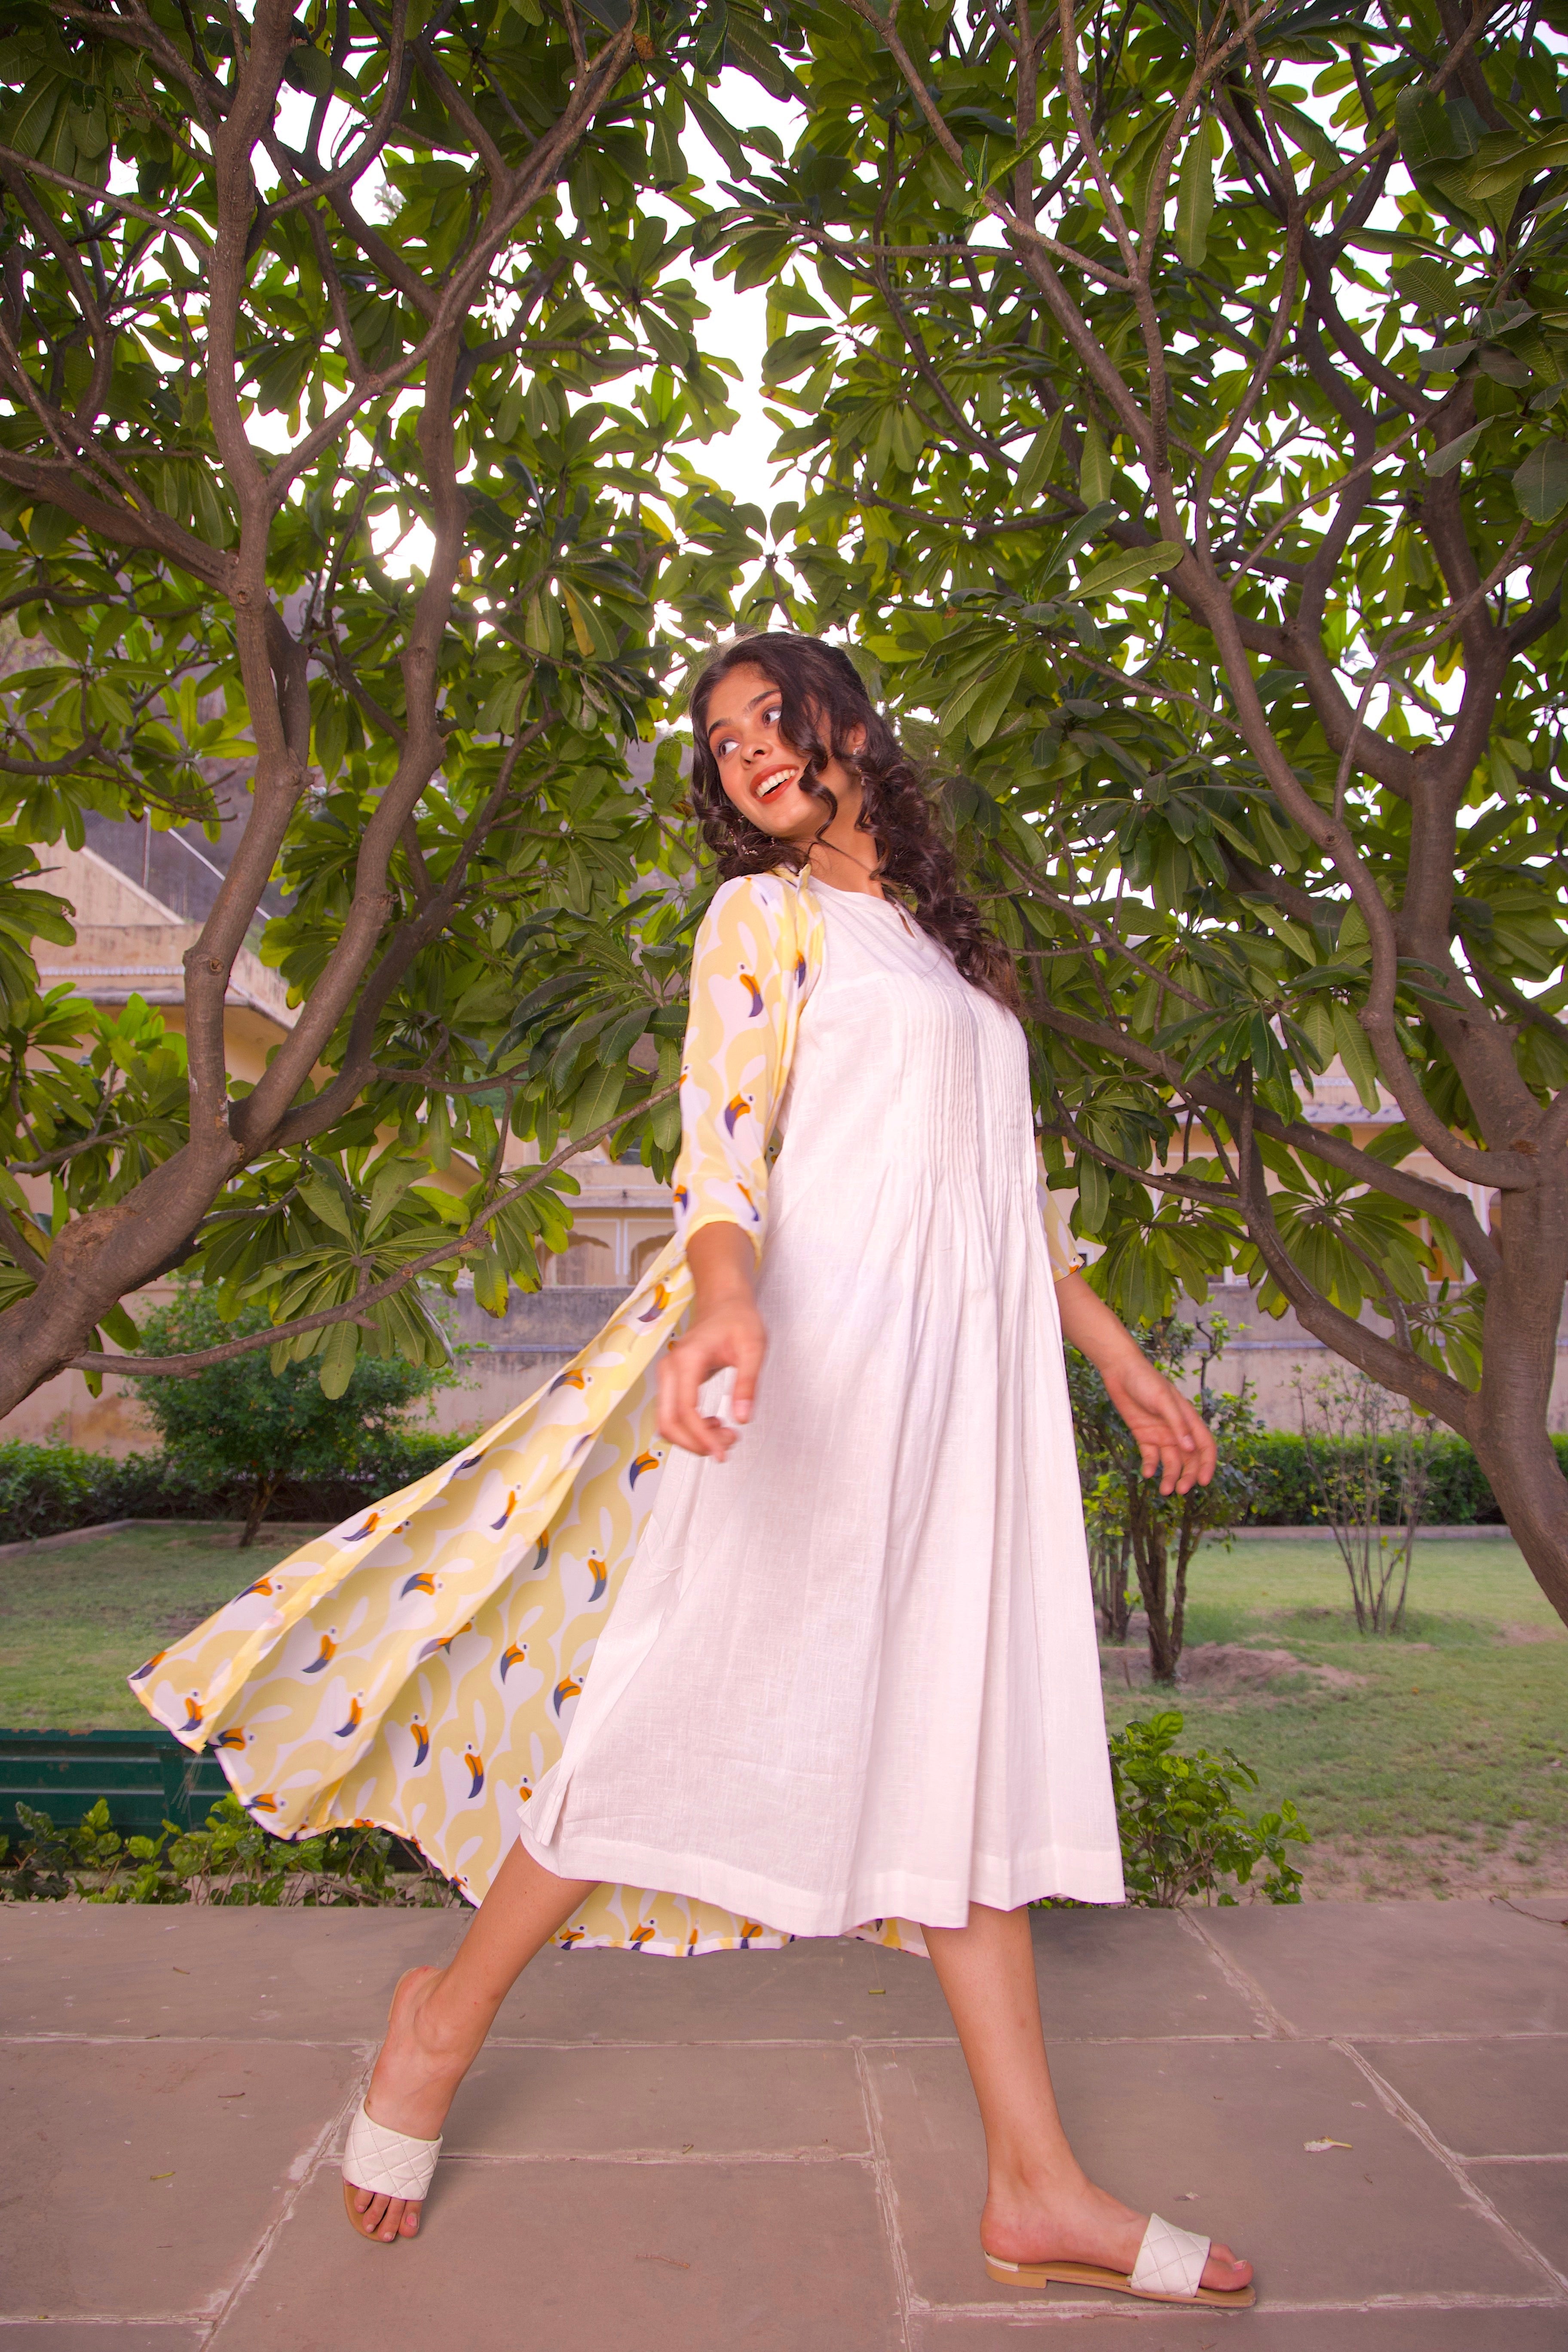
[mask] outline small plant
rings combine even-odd
[[[1358,1630],[1364,1634],[1397,1633],[1403,1626],[1414,1542],[1426,1514],[1433,1432],[1432,1422],[1358,1370],[1340,1366],[1309,1384],[1299,1373],[1296,1384],[1305,1452],[1318,1497],[1315,1513],[1328,1524],[1347,1571]],[[1391,1467],[1397,1492],[1395,1524],[1384,1525],[1384,1496]]]
[[[1300,1903],[1302,1876],[1287,1849],[1311,1840],[1290,1799],[1253,1823],[1237,1802],[1237,1790],[1256,1790],[1258,1777],[1227,1748],[1218,1757],[1202,1747],[1181,1756],[1173,1751],[1184,1725],[1180,1711],[1168,1710],[1130,1723],[1109,1742],[1126,1885],[1132,1904],[1173,1908],[1198,1895],[1206,1903],[1235,1906],[1237,1895],[1224,1882],[1249,1885],[1256,1871],[1264,1870],[1258,1891],[1277,1906]]]
[[[1246,1394],[1213,1393],[1206,1376],[1224,1351],[1228,1333],[1223,1318],[1198,1327],[1199,1410],[1215,1439],[1219,1463],[1208,1486],[1194,1486],[1187,1495],[1161,1495],[1158,1478],[1144,1477],[1138,1446],[1117,1413],[1099,1373],[1076,1350],[1068,1349],[1068,1368],[1097,1607],[1107,1639],[1126,1639],[1131,1601],[1126,1571],[1131,1561],[1146,1613],[1152,1680],[1160,1685],[1173,1682],[1184,1643],[1187,1576],[1192,1559],[1205,1535],[1223,1534],[1247,1516],[1260,1423]],[[1173,1318],[1137,1326],[1133,1334],[1146,1356],[1173,1379],[1183,1373],[1194,1353],[1194,1329]]]
[[[294,1843],[272,1837],[256,1824],[231,1793],[217,1801],[201,1830],[183,1830],[166,1820],[160,1835],[122,1838],[112,1829],[106,1801],[100,1798],[75,1828],[58,1828],[48,1815],[18,1801],[16,1809],[25,1837],[16,1847],[0,1836],[0,1900],[50,1900],[75,1895],[94,1903],[153,1905],[195,1903],[229,1906],[435,1907],[458,1900],[447,1881],[386,1832],[368,1827],[339,1828]]]

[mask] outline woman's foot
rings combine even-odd
[[[374,2122],[420,2139],[434,2140],[440,2136],[448,2107],[471,2056],[443,2048],[425,2014],[430,1995],[446,1971],[424,1966],[404,1974],[394,1991],[386,2033],[365,2098],[365,2109]],[[362,2236],[387,2243],[416,2234],[421,2208],[417,2200],[390,2198],[344,2181],[344,2200],[352,2224]]]
[[[1129,2273],[1138,2259],[1148,2219],[1084,2179],[1070,2188],[1054,2184],[1049,2190],[1031,2190],[1024,2185],[1005,2192],[993,2186],[981,2220],[982,2250],[1002,2261],[1021,2263],[1069,2262],[1097,2265],[1121,2274]],[[1242,2289],[1252,2282],[1252,2267],[1218,2241],[1212,2243],[1200,2283],[1205,2288],[1226,2292]]]

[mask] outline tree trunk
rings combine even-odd
[[[278,1473],[257,1475],[253,1482],[247,1514],[237,1548],[247,1549],[253,1543],[264,1521],[267,1509],[278,1485]]]
[[[1542,1589],[1563,1622],[1568,1624],[1568,1479],[1562,1474],[1547,1427],[1568,1258],[1568,1183],[1559,1182],[1502,1196],[1499,1220],[1502,1268],[1488,1289],[1483,1327],[1484,1373],[1467,1432],[1512,1535]]]
[[[1174,1683],[1181,1647],[1180,1627],[1173,1625],[1168,1602],[1168,1557],[1166,1537],[1141,1480],[1138,1488],[1130,1497],[1131,1507],[1129,1514],[1136,1573],[1146,1612],[1152,1682],[1167,1685]]]

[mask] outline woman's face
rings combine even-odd
[[[741,664],[723,675],[710,698],[706,719],[707,738],[726,795],[742,815],[772,838],[808,845],[822,830],[826,810],[799,786],[807,760],[781,735],[782,693],[759,667]],[[838,801],[840,820],[852,826],[860,806],[861,790],[858,778],[836,758],[823,762],[819,779]]]

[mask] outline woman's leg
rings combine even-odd
[[[594,1883],[563,1879],[548,1873],[517,1843],[513,1844],[451,1962],[444,1969],[420,1968],[405,1974],[395,1991],[386,2036],[374,2070],[365,2106],[374,2121],[418,2138],[438,2137],[454,2094],[477,2056],[506,1994],[524,1967],[589,1895]],[[416,2233],[420,2204],[350,2188],[347,2198],[352,2220],[362,2234],[386,2242]]]
[[[963,1929],[924,1928],[925,1938],[953,2018],[980,2107],[987,2146],[988,2190],[980,2227],[983,2248],[1005,2261],[1079,2260],[1126,2273],[1136,2260],[1147,2219],[1089,2182],[1071,2151],[1058,2114],[1042,2031],[1028,1909],[1002,1912],[974,1904]],[[1215,2243],[1202,2275],[1204,2286],[1237,2289],[1251,2281],[1251,2267]]]

